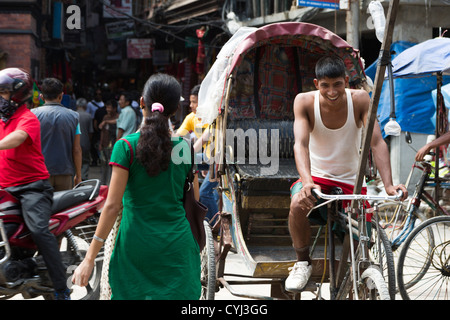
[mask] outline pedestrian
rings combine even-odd
[[[49,275],[55,290],[55,298],[59,300],[70,300],[70,293],[66,283],[66,269],[62,262],[58,244],[54,236],[49,229],[49,222],[53,198],[53,189],[48,180],[49,176],[41,150],[40,127],[39,119],[27,108],[26,102],[31,98],[33,84],[29,73],[21,69],[15,68],[8,68],[0,71],[0,187],[3,188],[19,200],[21,204],[21,211],[26,225],[47,267]]]
[[[119,139],[128,135],[136,132],[137,128],[136,127],[137,120],[136,113],[131,106],[132,99],[130,95],[125,92],[120,95],[119,100],[119,104],[121,111],[119,117],[117,121],[116,134],[116,138]]]
[[[81,136],[78,113],[65,107],[60,103],[63,95],[63,85],[60,80],[53,78],[45,78],[42,83],[41,89],[44,101],[44,105],[31,110],[40,121],[41,127],[41,136],[42,150],[45,159],[45,163],[50,174],[50,181],[55,191],[71,189],[75,185],[81,182],[82,151],[80,142]]]
[[[184,137],[188,137],[192,139],[192,140],[196,140],[200,138],[203,132],[208,126],[207,124],[203,125],[201,124],[201,120],[196,116],[196,112],[198,105],[198,95],[201,84],[194,86],[191,90],[189,99],[190,101],[190,105],[191,111],[185,118],[180,126],[177,131],[177,135]]]
[[[84,98],[78,98],[76,101],[76,105],[79,116],[80,129],[81,133],[80,142],[82,153],[82,162],[81,175],[83,181],[88,180],[89,176],[90,160],[90,147],[93,131],[93,125],[92,120],[90,114],[86,111],[87,105],[87,100]]]
[[[94,130],[91,140],[91,166],[97,166],[99,161],[99,156],[98,145],[100,134],[98,127],[99,122],[100,123],[102,118],[106,112],[104,106],[103,97],[103,93],[101,89],[97,88],[95,92],[94,98],[88,102],[87,107],[87,111],[91,116],[93,122],[93,126]]]
[[[344,62],[340,58],[333,56],[325,56],[318,61],[315,68],[316,77],[314,83],[317,90],[298,94],[294,101],[294,154],[300,179],[291,186],[291,201],[288,225],[297,259],[285,283],[286,291],[298,292],[304,289],[312,272],[312,268],[309,250],[311,235],[310,225],[307,214],[314,206],[316,199],[312,192],[313,188],[328,193],[331,187],[340,187],[345,194],[353,193],[353,187],[356,179],[360,154],[362,126],[366,124],[370,99],[367,91],[354,89],[347,89],[349,78],[346,74]],[[376,163],[388,195],[395,195],[399,190],[403,190],[403,199],[407,198],[407,191],[404,185],[393,186],[388,148],[382,137],[378,122],[375,122],[371,144]],[[316,213],[310,213],[309,217],[314,218]],[[366,193],[365,187],[361,193]]]
[[[140,131],[118,140],[114,146],[110,163],[113,167],[109,192],[92,242],[84,259],[74,273],[73,280],[75,284],[86,286],[92,272],[95,259],[116,220],[123,205],[122,219],[109,265],[109,281],[112,293],[112,299],[198,299],[201,293],[200,272],[200,256],[199,247],[191,231],[182,202],[185,180],[191,167],[190,160],[190,148],[187,142],[179,137],[171,137],[168,122],[169,117],[176,112],[180,98],[181,86],[174,77],[164,74],[154,74],[147,80],[139,102],[145,119]]]
[[[87,111],[90,115],[92,119],[94,119],[95,113],[99,108],[104,107],[103,96],[102,90],[99,88],[98,87],[95,91],[95,92],[94,96],[92,100],[88,102],[87,107]]]
[[[201,85],[197,85],[190,91],[190,107],[192,111],[185,119],[177,131],[178,135],[187,137],[191,133],[191,137],[194,142],[201,140],[203,141],[196,143],[197,147],[195,148],[196,154],[196,163],[198,163],[198,168],[203,174],[204,178],[199,191],[200,196],[199,201],[205,205],[208,209],[206,219],[211,221],[212,219],[218,211],[218,202],[219,196],[217,191],[218,181],[214,179],[210,179],[209,166],[209,157],[204,157],[204,153],[210,155],[210,130],[208,124],[202,125],[201,123],[201,119],[197,118],[196,113],[198,105],[198,95]],[[205,153],[202,152],[202,146],[205,145]]]
[[[105,107],[107,112],[105,116],[103,117],[103,121],[99,124],[100,134],[99,149],[100,153],[101,165],[101,178],[102,184],[109,185],[111,173],[111,168],[109,165],[109,161],[111,156],[112,150],[116,140],[116,125],[118,117],[117,108],[117,102],[114,100],[109,100],[105,103]]]

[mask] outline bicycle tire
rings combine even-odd
[[[215,257],[214,240],[211,228],[208,222],[204,220],[204,225],[206,236],[206,241],[205,246],[201,253],[201,284],[202,282],[201,300],[215,300],[216,284],[216,272]]]
[[[381,272],[377,267],[373,266],[369,266],[362,274],[357,290],[358,292],[358,300],[391,300],[389,289]],[[336,296],[336,300],[344,300],[355,296],[351,278],[350,273],[350,268],[349,268],[341,284],[341,286]]]
[[[377,230],[376,222],[372,221],[372,229],[377,232],[381,241],[382,249],[384,250],[384,254],[378,255],[376,250],[378,249],[376,239],[372,240],[373,244],[370,250],[372,256],[372,260],[378,263],[383,277],[386,275],[387,277],[387,284],[389,291],[390,298],[395,301],[396,289],[396,272],[393,252],[392,250],[391,243],[385,231],[380,226]]]
[[[365,270],[361,276],[361,282],[358,289],[359,293],[359,298],[362,300],[391,300],[391,296],[388,287],[382,274],[380,270],[373,266],[370,266]]]
[[[450,216],[437,216],[429,219],[425,221],[412,231],[405,242],[399,258],[397,272],[398,284],[400,293],[403,299],[407,300],[411,300],[412,298],[424,300],[428,299],[437,300],[440,298],[449,299],[450,265]],[[414,260],[414,264],[420,273],[419,276],[415,276],[414,266],[409,263],[409,260]],[[415,281],[404,281],[412,276]],[[426,282],[435,281],[431,284]],[[408,271],[404,270],[408,267]]]

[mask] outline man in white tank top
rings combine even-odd
[[[291,188],[291,201],[289,217],[289,228],[297,258],[297,262],[292,269],[285,283],[286,290],[295,292],[302,291],[306,285],[312,272],[309,250],[311,235],[309,220],[306,216],[315,204],[316,200],[310,189],[315,188],[325,193],[329,192],[332,187],[338,186],[346,193],[352,193],[357,174],[361,141],[362,127],[366,123],[370,101],[368,93],[363,90],[348,89],[348,77],[345,73],[346,69],[342,59],[335,57],[324,57],[317,62],[314,83],[318,90],[298,94],[294,101],[294,133],[295,139],[294,150],[296,165],[300,178]],[[407,199],[407,189],[402,185],[393,186],[388,148],[382,137],[378,122],[375,122],[371,145],[377,167],[388,195],[395,195],[398,190],[403,190],[403,199]]]

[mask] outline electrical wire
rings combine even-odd
[[[167,36],[171,37],[175,39],[192,45],[196,45],[198,43],[177,35],[177,33],[180,33],[190,28],[195,28],[195,27],[208,25],[212,26],[217,27],[226,31],[227,30],[224,26],[225,24],[223,20],[216,20],[202,21],[191,23],[181,26],[174,26],[163,24],[156,23],[146,19],[142,19],[123,12],[119,10],[113,6],[103,0],[98,0],[98,2],[109,8],[114,11],[131,19],[143,25],[150,27],[154,31],[166,34],[166,40]],[[212,48],[220,48],[222,47],[211,46],[205,43],[205,47]],[[165,30],[167,29],[175,30],[173,31]]]

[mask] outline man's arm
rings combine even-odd
[[[117,133],[116,141],[122,138],[124,131],[122,128],[118,128]]]
[[[80,139],[81,135],[77,134],[75,137],[72,150],[74,166],[75,167],[75,171],[74,184],[76,185],[81,182],[81,176],[82,156],[82,151],[80,143]]]
[[[382,137],[381,130],[378,121],[375,121],[374,126],[371,142],[371,146],[373,153],[375,162],[387,193],[391,187],[393,187],[391,167],[389,155],[389,150],[387,145]]]
[[[446,145],[446,144],[450,143],[450,132],[448,132],[436,139],[437,140],[432,141],[421,148],[420,148],[415,157],[415,161],[420,161],[424,159],[425,155],[426,155],[432,150],[442,145]]]
[[[309,143],[310,125],[308,117],[305,106],[306,98],[303,94],[299,94],[294,101],[294,114],[295,118],[294,123],[294,151],[296,167],[299,174],[302,179],[302,184],[313,183],[311,175],[310,163],[309,150]]]
[[[378,122],[376,119],[375,121],[371,141],[371,146],[378,171],[383,182],[386,193],[390,195],[396,195],[398,190],[402,190],[403,194],[402,200],[406,199],[408,195],[406,187],[401,184],[394,186],[393,184],[389,150],[387,145],[382,136],[380,127]],[[361,107],[364,126],[366,126],[368,118],[368,111],[370,103],[370,98],[367,92],[363,90],[358,90],[356,95],[354,96],[353,100],[355,104]]]
[[[294,114],[295,118],[294,123],[294,152],[296,167],[302,181],[303,186],[299,194],[298,199],[301,207],[305,209],[311,209],[315,203],[315,199],[312,193],[311,189],[315,188],[316,189],[321,190],[320,186],[315,184],[312,178],[311,173],[309,146],[310,134],[312,126],[307,110],[309,106],[313,105],[314,101],[312,95],[304,94],[298,94],[294,101]]]
[[[28,137],[29,136],[25,131],[21,130],[17,130],[12,132],[6,136],[1,140],[0,141],[0,150],[12,149],[17,147],[21,145]]]

